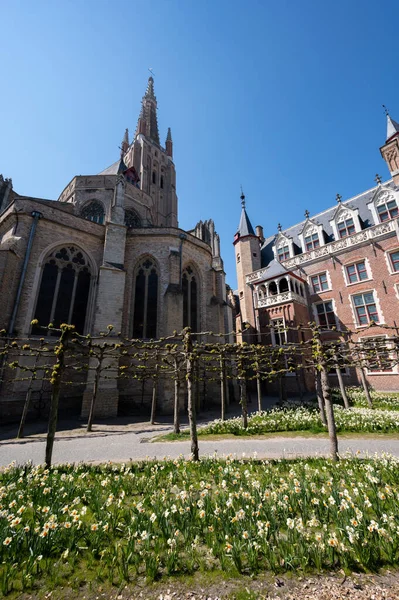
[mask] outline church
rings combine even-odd
[[[362,375],[366,376],[368,384],[377,390],[399,391],[399,373],[397,344],[399,321],[399,124],[387,113],[387,135],[380,152],[390,171],[391,178],[384,183],[377,174],[374,187],[346,200],[337,193],[336,204],[312,216],[304,205],[304,221],[285,228],[279,224],[275,233],[265,237],[262,226],[253,227],[247,212],[245,198],[243,194],[240,222],[234,238],[235,257],[238,286],[237,297],[239,308],[236,320],[237,331],[245,330],[240,339],[272,345],[305,341],[291,328],[304,327],[311,321],[320,326],[323,340],[327,340],[351,334],[353,342],[361,341],[372,344],[379,340],[379,346],[384,348],[372,363],[365,361],[363,371],[343,365],[340,371],[347,385],[357,385]],[[297,392],[297,381],[288,374],[286,378],[287,391]],[[315,388],[312,373],[304,373],[304,384],[307,389]],[[333,368],[330,376],[332,385],[337,386],[337,374]],[[258,214],[257,219],[265,218]]]
[[[47,335],[45,328],[50,322],[56,327],[63,323],[75,324],[78,333],[96,335],[112,324],[115,331],[128,338],[153,339],[164,337],[189,326],[194,331],[210,331],[220,333],[232,331],[232,312],[226,300],[225,274],[220,251],[220,240],[212,220],[200,222],[188,232],[179,228],[175,170],[171,129],[167,133],[164,146],[161,145],[157,117],[157,102],[152,75],[143,96],[136,131],[131,141],[127,129],[123,137],[120,158],[96,175],[76,175],[66,186],[56,201],[21,195],[14,190],[11,179],[0,176],[0,330],[4,328],[9,336],[30,337]],[[118,414],[120,395],[116,382],[104,382],[97,409],[98,415],[111,416]],[[0,392],[2,416],[19,411],[23,394],[7,393],[4,386]],[[160,398],[166,409],[170,398]],[[31,320],[38,320],[38,325],[32,327]],[[83,400],[82,413],[88,410]]]

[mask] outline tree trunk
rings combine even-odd
[[[366,397],[367,402],[369,407],[372,408],[373,406],[371,396],[369,391],[365,374],[364,369],[364,367],[360,367],[359,369],[361,381]]]
[[[179,435],[180,431],[180,417],[179,413],[180,409],[179,402],[180,384],[179,373],[179,367],[177,357],[174,360],[174,378],[175,376],[174,385],[174,433]]]
[[[154,375],[152,393],[151,413],[150,420],[150,424],[155,424],[156,409],[157,401],[157,397],[158,379],[157,374],[158,376],[158,353],[156,353],[155,356],[155,360]]]
[[[188,411],[189,426],[191,443],[191,456],[193,461],[199,461],[199,454],[198,439],[196,421],[196,415],[195,404],[193,396],[193,374],[194,362],[192,354],[192,340],[190,331],[187,331],[185,336],[186,364],[187,395],[188,405],[187,407]]]
[[[340,390],[344,403],[346,409],[350,408],[350,406],[345,387],[341,371],[339,364],[337,364],[336,367],[336,372],[338,380]]]
[[[258,372],[256,377],[257,391],[258,411],[261,412],[262,410],[262,395],[261,382],[260,373]]]
[[[226,416],[226,402],[225,367],[223,354],[220,359],[220,383],[221,405],[221,420],[225,422]]]
[[[25,423],[29,408],[32,390],[32,380],[31,378],[29,387],[26,396],[23,410],[19,427],[17,435],[17,438],[20,439],[24,437],[24,429]]]
[[[58,343],[55,348],[57,358],[51,374],[52,391],[49,418],[47,438],[46,441],[45,458],[45,462],[47,469],[51,466],[53,446],[57,425],[58,411],[61,382],[65,366],[65,354],[67,342],[71,331],[73,330],[73,326],[64,325],[61,329],[61,334]]]
[[[324,400],[321,381],[321,376],[320,371],[316,369],[315,374],[316,391],[317,397],[320,413],[320,417],[322,422],[324,426],[327,426],[326,414],[325,411]]]
[[[243,428],[246,429],[248,428],[248,416],[247,393],[247,383],[245,378],[242,378],[240,382],[241,383],[240,390],[240,401],[242,409],[242,414]]]
[[[296,382],[299,394],[300,401],[301,400],[303,399],[303,393],[301,379],[301,372],[298,372],[297,368],[295,371]]]
[[[334,462],[338,460],[338,442],[334,414],[333,405],[331,399],[330,388],[328,380],[328,376],[327,371],[324,365],[321,372],[321,378],[323,395],[325,407],[328,428],[330,444],[330,449],[331,457]]]

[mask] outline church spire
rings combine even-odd
[[[154,92],[154,80],[151,75],[148,80],[146,91],[142,99],[142,105],[139,117],[136,131],[136,135],[142,134],[157,144],[160,145],[157,117],[157,101]]]
[[[240,221],[236,235],[236,236],[241,237],[251,235],[255,236],[255,232],[247,214],[245,206],[245,196],[241,188],[241,194],[240,199],[242,208]]]
[[[395,135],[399,133],[399,124],[394,120],[391,117],[388,112],[387,117],[387,141],[393,137]]]
[[[173,158],[173,144],[171,132],[171,128],[169,126],[167,133],[166,141],[165,146],[166,150],[166,154],[172,158]]]
[[[122,141],[121,148],[121,154],[122,158],[127,151],[129,147],[129,133],[127,127]]]

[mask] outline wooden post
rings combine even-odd
[[[184,340],[186,360],[186,378],[187,382],[188,414],[190,434],[191,444],[191,456],[193,461],[199,461],[199,456],[198,437],[197,432],[195,403],[193,397],[193,376],[194,362],[192,338],[190,329],[187,328],[184,335]]]
[[[341,369],[338,360],[337,356],[335,354],[335,359],[336,363],[335,367],[339,385],[340,390],[344,403],[344,405],[346,409],[350,408],[350,406],[342,376]]]
[[[369,391],[365,374],[365,370],[363,366],[360,366],[359,369],[360,377],[361,381],[365,394],[368,405],[371,409],[373,406],[371,396]]]
[[[44,342],[43,338],[40,341],[40,347],[37,351],[35,356],[35,360],[33,366],[32,375],[30,379],[28,388],[26,396],[20,423],[17,435],[17,439],[20,439],[24,437],[24,429],[27,415],[29,410],[30,402],[32,391],[33,383],[36,379],[37,372],[36,371],[37,366],[40,355],[40,349],[43,348]]]
[[[158,378],[158,357],[159,359],[158,351],[155,351],[155,358],[154,375],[153,379],[152,398],[150,424],[155,424],[156,409],[157,401]]]
[[[220,384],[221,406],[221,420],[224,421],[226,417],[226,387],[225,382],[226,384],[225,367],[225,363],[223,350],[221,350],[220,359]]]

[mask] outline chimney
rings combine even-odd
[[[263,232],[263,227],[259,225],[257,225],[255,229],[256,229],[256,234],[262,244],[263,244],[264,240],[265,240]]]

